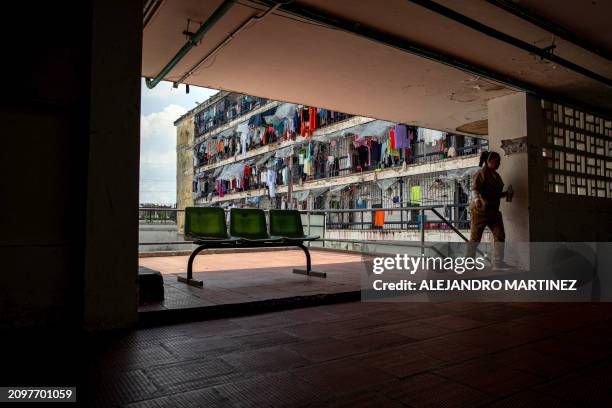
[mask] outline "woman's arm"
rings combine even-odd
[[[473,177],[472,184],[473,202],[476,208],[481,208],[482,204],[482,199],[480,191],[482,187],[484,180],[484,176],[481,171],[476,172]]]

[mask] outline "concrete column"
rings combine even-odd
[[[489,142],[490,150],[497,151],[502,157],[500,169],[498,171],[507,187],[512,184],[514,195],[512,202],[502,201],[500,209],[503,215],[506,232],[507,248],[516,248],[516,243],[527,243],[536,239],[534,235],[534,228],[538,223],[538,214],[534,212],[533,202],[538,196],[538,192],[543,186],[541,178],[543,174],[538,154],[541,150],[542,143],[544,136],[544,124],[540,99],[522,92],[510,95],[488,101],[488,110]],[[502,141],[506,144],[511,143],[515,145],[514,152],[505,152],[502,146]],[[528,256],[523,256],[524,264],[521,266],[527,266]]]
[[[141,59],[142,49],[142,2],[117,0],[107,1],[97,0],[92,2],[92,35],[89,160],[88,165],[87,214],[84,288],[84,327],[94,330],[124,327],[134,323],[137,318],[138,223],[139,168]]]

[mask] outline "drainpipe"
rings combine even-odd
[[[202,58],[177,81],[175,83],[176,86],[184,81],[196,71],[211,57],[228,44],[242,31],[253,23],[259,21],[260,21],[280,7],[282,3],[278,3],[271,7],[266,11],[260,15],[256,16],[250,18],[242,24],[234,31],[230,34],[218,45]]]
[[[202,25],[198,29],[194,34],[190,35],[189,39],[165,67],[161,71],[155,78],[147,78],[145,82],[147,87],[150,89],[154,88],[184,57],[192,48],[200,42],[203,36],[228,12],[237,1],[238,0],[225,0]]]

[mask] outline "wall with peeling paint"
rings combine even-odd
[[[193,112],[185,116],[176,124],[177,148],[177,169],[176,176],[177,196],[176,200],[178,209],[182,209],[194,205],[192,193],[192,187],[194,171],[194,155],[193,151],[194,143],[194,115]],[[184,212],[178,212],[177,217],[178,231],[181,235],[184,227]]]

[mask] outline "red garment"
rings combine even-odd
[[[304,136],[305,134],[305,125],[303,115],[303,109],[300,109],[300,128],[299,132],[301,136]]]
[[[390,137],[391,147],[392,149],[396,149],[395,138],[395,133],[393,129],[390,132]]]
[[[316,128],[316,127],[317,107],[312,107],[310,108],[309,109],[309,125],[310,135],[312,135],[312,133]]]
[[[304,120],[304,109],[300,109],[300,123],[301,121],[300,132],[301,136],[312,136],[313,130],[316,129],[316,108],[310,107],[308,110],[308,117],[309,115],[308,121]]]
[[[300,109],[300,119],[301,125],[300,132],[301,136],[309,136],[309,128],[310,124],[308,120],[308,123],[304,118],[304,109]]]
[[[246,164],[244,170],[244,176],[246,177],[250,176],[251,172],[251,168],[249,164]]]

